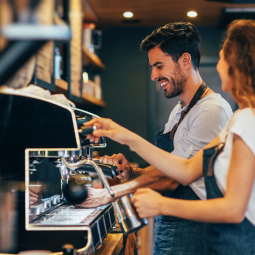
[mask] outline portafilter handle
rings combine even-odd
[[[77,131],[80,133],[84,135],[92,134],[93,131],[97,129],[96,126],[81,126],[79,130]]]

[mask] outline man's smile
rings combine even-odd
[[[158,82],[160,82],[162,88],[165,89],[166,89],[168,82],[168,80],[164,78],[165,79],[159,79]]]

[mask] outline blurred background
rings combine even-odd
[[[228,0],[222,1],[200,0],[57,0],[0,0],[0,86],[6,86],[11,89],[24,89],[28,91],[34,89],[29,85],[35,85],[47,90],[42,96],[46,97],[51,94],[63,94],[79,108],[113,120],[138,134],[151,142],[155,144],[155,132],[163,128],[168,119],[170,113],[179,99],[165,99],[160,85],[150,79],[151,69],[148,60],[147,52],[140,52],[140,42],[155,29],[168,23],[179,21],[188,21],[196,25],[202,37],[201,52],[200,73],[206,84],[216,92],[221,94],[230,104],[234,111],[237,107],[231,96],[222,92],[220,79],[216,69],[218,56],[227,26],[234,19],[255,19],[255,0]],[[13,206],[15,198],[12,183],[7,186],[2,185],[0,180],[0,251],[10,251],[15,250],[15,240],[13,239],[15,211]],[[106,148],[94,151],[94,157],[116,153],[123,153],[129,161],[137,166],[144,167],[148,164],[129,148],[109,140]],[[2,134],[0,132],[0,145]],[[149,254],[146,250],[144,254]]]

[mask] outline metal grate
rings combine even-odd
[[[79,224],[87,217],[93,212],[97,209],[80,209],[72,208],[69,207],[62,210],[61,210],[57,213],[52,213],[52,217],[49,218],[44,220],[37,223],[35,224],[42,225],[75,225]],[[48,217],[50,215],[49,213]]]

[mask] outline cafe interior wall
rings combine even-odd
[[[155,133],[158,129],[163,128],[168,119],[170,113],[177,102],[179,98],[170,99],[166,99],[161,88],[157,87],[156,83],[150,80],[150,67],[148,61],[148,57],[146,52],[141,52],[139,48],[141,41],[157,27],[107,27],[103,29],[103,43],[100,52],[100,58],[104,61],[106,68],[101,73],[103,101],[107,104],[105,108],[95,110],[100,116],[110,118],[127,128],[140,135],[151,142],[155,144]],[[223,39],[223,35],[224,29],[212,27],[197,27],[202,37],[201,50],[201,55],[209,57],[217,58]],[[125,145],[121,145],[108,139],[108,144],[107,148],[103,150],[99,150],[99,154],[111,155],[115,153],[122,153],[132,162],[136,162],[142,167],[148,165],[138,155]],[[212,80],[206,81],[209,86],[217,86],[216,91],[220,91],[219,77],[215,77],[215,82]],[[216,63],[215,62],[212,67],[215,71]]]

